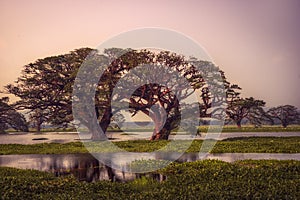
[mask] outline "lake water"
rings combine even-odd
[[[49,172],[59,176],[73,174],[78,180],[82,181],[93,182],[101,180],[107,180],[111,181],[124,182],[145,176],[151,177],[158,181],[162,181],[166,179],[166,177],[160,174],[150,173],[132,173],[128,167],[132,161],[141,156],[143,160],[151,159],[160,160],[173,160],[179,157],[176,162],[188,162],[203,159],[198,153],[185,153],[181,157],[179,153],[165,153],[161,152],[143,153],[131,153],[128,152],[124,153],[105,153],[98,155],[106,159],[105,161],[111,163],[118,168],[121,168],[125,170],[116,170],[116,168],[112,168],[105,165],[100,162],[90,154],[36,154],[14,155],[0,155],[0,166],[4,166],[25,169],[34,169]],[[300,153],[295,154],[265,153],[223,153],[221,154],[209,154],[205,156],[204,159],[216,159],[228,162],[233,162],[239,160],[253,159],[256,160],[266,159],[289,160],[300,160]]]

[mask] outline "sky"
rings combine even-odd
[[[24,1],[18,0],[0,0],[0,90],[6,85],[15,81],[20,74],[23,66],[38,59],[49,56],[63,54],[75,49],[83,47],[95,48],[100,44],[115,35],[138,28],[149,27],[155,27],[169,29],[179,32],[191,38],[207,50],[213,60],[225,73],[229,81],[238,84],[242,89],[242,96],[247,97],[252,97],[266,101],[268,107],[289,104],[294,105],[300,108],[300,95],[299,91],[300,75],[300,0],[254,0],[250,1],[230,0],[211,0],[203,1],[199,0],[171,1],[156,0],[148,1],[137,0],[117,1],[92,0],[88,1],[80,0],[28,0]]]

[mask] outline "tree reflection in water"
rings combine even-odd
[[[130,159],[135,160],[134,153],[125,155],[130,157],[122,160],[125,156],[121,153],[108,153],[100,155],[106,160],[106,166],[100,162],[90,154],[43,154],[9,155],[0,155],[0,166],[12,167],[24,169],[34,169],[53,173],[57,176],[73,175],[80,181],[92,182],[104,180],[119,182],[124,182],[143,177],[143,176],[150,177],[158,181],[163,181],[167,178],[161,174],[149,173],[130,173],[127,167],[130,163]],[[249,159],[260,160],[265,159],[288,160],[300,160],[300,153],[293,154],[285,153],[222,153],[220,154],[210,154],[205,157],[205,159],[216,159],[228,162],[234,162],[238,160],[245,160]],[[174,160],[178,157],[178,153],[172,152],[156,152],[154,153],[143,153],[145,160],[149,159],[164,160]],[[203,158],[199,157],[199,153],[185,153],[175,162],[189,162],[198,160]],[[119,169],[127,169],[125,170],[117,170],[108,166],[114,166],[119,164]]]
[[[63,154],[55,155],[29,154],[27,155],[16,155],[0,156],[0,166],[4,166],[20,168],[25,169],[34,169],[42,171],[46,171],[52,173],[56,176],[61,176],[72,175],[80,181],[93,182],[104,180],[116,182],[124,182],[133,180],[137,178],[144,176],[150,177],[158,181],[163,181],[166,177],[159,174],[145,173],[144,174],[119,171],[105,165],[100,162],[90,154]]]

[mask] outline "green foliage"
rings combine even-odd
[[[170,161],[164,160],[160,160],[151,159],[147,160],[137,160],[130,163],[130,168],[132,171],[139,172],[150,172],[154,170],[152,169],[158,169],[163,168],[172,162]]]
[[[247,138],[233,138],[220,141],[216,144],[212,151],[212,153],[222,153],[226,152],[241,153],[253,153],[251,152],[260,153],[300,153],[300,137],[251,137]]]
[[[47,123],[67,127],[71,122],[82,128],[87,128],[92,135],[92,140],[100,140],[105,139],[105,135],[98,132],[98,123],[105,133],[111,121],[118,118],[121,123],[121,118],[115,114],[125,108],[121,106],[128,103],[132,116],[138,112],[142,112],[150,117],[154,122],[156,130],[152,139],[167,139],[171,131],[179,126],[179,119],[185,110],[183,104],[179,105],[179,100],[187,99],[197,89],[202,92],[201,98],[203,102],[199,102],[201,116],[209,117],[207,113],[211,105],[211,95],[216,100],[224,78],[224,71],[220,77],[220,69],[211,62],[193,59],[189,61],[183,56],[167,51],[154,52],[146,49],[142,50],[111,48],[101,52],[88,48],[80,48],[65,54],[43,58],[24,66],[21,75],[14,84],[10,84],[5,87],[6,91],[18,97],[16,105],[19,110],[29,110],[31,114],[30,118],[37,130],[40,131],[42,123]],[[166,82],[144,84],[145,77]],[[143,66],[142,73],[138,70],[132,73],[128,73],[137,66]],[[131,92],[132,84],[138,85],[142,86]],[[119,86],[117,95],[112,94]],[[126,81],[121,84],[117,84],[121,79]],[[117,128],[116,124],[111,123],[112,128]],[[186,129],[195,128],[193,124]],[[128,92],[132,93],[131,97],[127,97]],[[188,114],[195,110],[191,107]],[[196,112],[192,118],[200,114]],[[176,94],[172,91],[176,87]],[[111,101],[115,102],[112,108]],[[183,119],[189,115],[185,114]],[[90,98],[92,94],[95,98]]]
[[[300,137],[251,137],[247,138],[234,138],[221,141],[218,140],[212,151],[212,153],[263,153],[300,153]],[[83,143],[79,142],[74,142],[65,144],[51,143],[45,143],[29,145],[15,144],[0,144],[0,155],[13,154],[55,154],[78,153],[86,153],[88,152]],[[186,146],[191,141],[174,141],[174,145],[170,146],[167,149],[166,146],[170,141],[163,140],[159,141],[137,140],[128,141],[112,142],[118,147],[127,151],[134,152],[151,152],[155,151],[174,152],[185,152]],[[119,150],[112,147],[106,142],[92,142],[88,144],[92,152],[115,152]],[[187,152],[199,152],[200,149],[203,142],[202,140],[194,140],[186,151]]]
[[[54,154],[75,153],[86,153],[88,152],[84,146],[81,142],[74,142],[70,143],[63,144],[55,143],[45,143],[29,145],[15,144],[4,144],[0,145],[0,155],[13,154]]]
[[[72,176],[61,177],[57,178],[50,174],[33,170],[23,170],[1,167],[0,170],[0,191],[2,199],[300,199],[300,161],[277,161],[273,160],[263,161],[240,161],[232,164],[214,160],[204,160],[206,161],[189,162],[180,164],[174,163],[158,171],[167,176],[167,179],[161,183],[152,179],[145,177],[126,183],[121,183],[102,181],[94,183],[78,182]]]
[[[66,126],[73,119],[71,111],[72,109],[72,101],[71,97],[73,84],[77,71],[86,57],[93,50],[89,48],[82,48],[73,51],[67,54],[43,58],[24,66],[21,75],[14,84],[10,84],[5,87],[8,92],[20,98],[16,103],[17,108],[21,110],[27,109],[34,112],[31,118],[40,123],[46,122],[57,125],[62,125]]]
[[[224,133],[243,132],[300,132],[300,126],[294,125],[289,126],[285,128],[284,127],[276,126],[264,126],[256,127],[247,125],[249,126],[246,126],[246,125],[240,128],[238,128],[235,126],[227,125],[222,128],[222,132]],[[219,130],[218,127],[214,128],[214,126],[200,126],[199,125],[198,130],[200,133],[204,133],[208,132],[208,129],[210,132],[214,132]]]

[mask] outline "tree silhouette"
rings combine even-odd
[[[30,113],[29,118],[31,124],[35,129],[36,127],[36,131],[39,132],[41,131],[42,124],[46,121],[47,121],[47,119],[48,113],[46,113],[50,111],[46,110],[42,110],[38,108],[36,109],[35,109]]]
[[[9,100],[9,98],[7,97],[2,97],[4,98],[0,98],[0,133],[4,133],[5,129],[9,128],[10,127],[15,129],[16,130],[24,131],[26,132],[28,131],[28,127],[24,116],[20,113],[17,112],[12,106],[8,104]]]
[[[82,48],[63,55],[48,57],[24,66],[21,77],[15,83],[6,86],[6,90],[20,98],[15,105],[18,110],[27,109],[31,111],[31,118],[56,125],[66,126],[73,121],[73,109],[77,111],[75,123],[80,124],[87,128],[92,135],[93,140],[107,139],[105,133],[114,115],[124,108],[122,104],[127,103],[133,115],[140,111],[146,114],[155,122],[155,128],[152,139],[167,139],[171,130],[178,127],[180,119],[184,119],[192,113],[193,108],[184,104],[180,105],[179,102],[191,96],[196,90],[200,91],[202,101],[199,105],[202,116],[210,116],[216,112],[224,99],[220,98],[216,94],[221,92],[223,81],[216,77],[220,72],[219,68],[207,61],[199,61],[195,59],[188,61],[182,56],[165,51],[155,52],[145,50],[119,49],[115,48],[107,49],[101,54],[95,50],[87,48]],[[164,80],[163,84],[150,83],[141,85],[132,92],[130,97],[125,96],[130,89],[126,84],[145,79],[144,76],[151,77],[155,80]],[[159,68],[152,71],[146,69],[134,78],[125,77],[136,68],[142,65],[151,65]],[[112,94],[121,79],[127,80],[117,95]],[[111,106],[111,101],[120,103],[120,106]],[[164,65],[166,72],[160,71]],[[82,66],[86,66],[81,71],[78,69]],[[198,126],[198,123],[191,126]]]
[[[155,125],[151,140],[168,139],[171,131],[177,128],[180,124],[183,129],[191,131],[192,128],[196,130],[195,127],[199,125],[199,120],[198,116],[195,112],[198,108],[194,105],[189,105],[185,102],[196,90],[201,92],[205,87],[208,91],[208,85],[213,89],[217,89],[213,84],[212,80],[216,82],[215,85],[222,85],[222,81],[217,79],[215,73],[219,74],[219,68],[209,62],[192,60],[193,62],[186,61],[184,57],[167,51],[162,51],[154,53],[147,51],[148,64],[141,65],[137,68],[133,69],[123,76],[119,85],[116,85],[117,93],[114,97],[119,98],[119,103],[120,107],[129,105],[132,115],[142,112],[151,118]],[[211,105],[206,105],[205,113]],[[194,65],[201,66],[201,70]],[[192,119],[194,120],[187,120],[187,118]],[[211,82],[207,81],[211,78]],[[131,94],[130,98],[127,94]],[[185,123],[181,123],[184,119]]]
[[[274,119],[275,119],[279,120],[284,128],[291,124],[299,123],[300,121],[300,114],[296,107],[291,105],[285,105],[281,106],[275,107],[269,109],[267,113]]]
[[[63,55],[49,57],[42,59],[38,59],[36,62],[25,65],[21,75],[14,84],[10,84],[6,86],[6,90],[10,93],[20,98],[15,104],[15,108],[19,110],[28,110],[32,112],[33,116],[35,116],[34,112],[39,112],[39,118],[43,118],[47,122],[56,125],[66,126],[70,122],[73,120],[72,111],[72,101],[71,97],[73,84],[78,70],[86,56],[88,56],[92,49],[86,48],[82,48]]]
[[[226,112],[229,120],[231,120],[235,122],[239,128],[241,128],[241,124],[243,119],[247,119],[251,122],[258,124],[260,124],[262,119],[266,115],[263,109],[264,105],[265,107],[265,102],[262,100],[257,100],[252,97],[248,98],[242,98],[236,97],[238,98],[232,98],[232,100],[228,102],[228,106]]]

